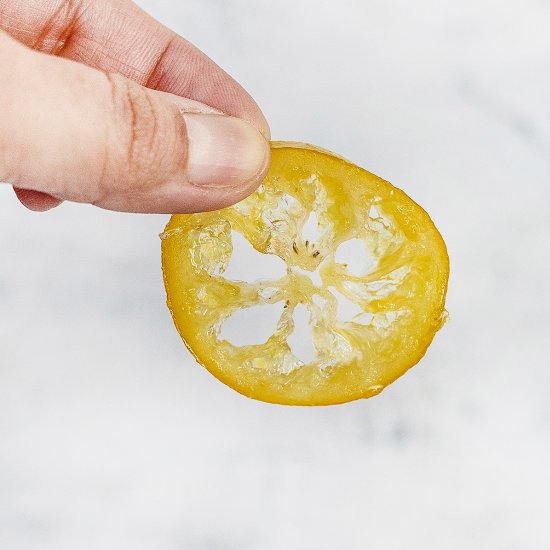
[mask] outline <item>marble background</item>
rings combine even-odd
[[[374,399],[331,408],[284,408],[251,401],[227,389],[194,363],[177,336],[166,309],[159,265],[159,239],[166,217],[121,215],[69,203],[43,216],[23,210],[7,187],[0,187],[0,548],[11,550],[242,550],[415,549],[538,550],[550,545],[550,397],[550,31],[549,0],[342,0],[338,2],[317,0],[142,0],[139,4],[205,50],[249,89],[267,114],[275,138],[307,141],[332,149],[402,187],[430,212],[447,241],[453,269],[447,305],[452,319],[439,334],[422,363]]]

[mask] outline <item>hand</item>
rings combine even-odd
[[[32,210],[46,210],[66,200],[90,203],[107,209],[136,212],[179,213],[220,208],[238,201],[253,191],[263,178],[269,161],[269,129],[265,119],[254,101],[239,85],[203,53],[149,16],[129,0],[0,0],[0,180],[13,185],[20,200]]]

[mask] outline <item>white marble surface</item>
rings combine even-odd
[[[0,187],[0,548],[8,550],[284,550],[425,550],[539,550],[550,545],[550,399],[550,210],[550,2],[541,0],[341,0],[337,2],[306,0],[142,0],[141,5],[204,49],[251,91],[268,116],[275,138],[309,141],[339,152],[402,187],[431,213],[448,243],[453,268],[448,301],[451,318],[420,365],[373,400],[324,409],[283,408],[249,401],[219,384],[187,355],[165,310],[157,239],[166,217],[114,214],[71,204],[41,216],[26,211],[16,203],[9,189]]]

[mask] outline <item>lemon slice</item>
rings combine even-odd
[[[249,397],[273,403],[300,405],[329,405],[374,396],[420,360],[447,316],[444,307],[450,265],[444,241],[426,212],[400,190],[376,176],[325,150],[299,143],[276,142],[272,144],[272,159],[268,175],[256,192],[237,205],[214,212],[172,216],[162,236],[162,262],[168,305],[179,333],[197,361],[228,386]],[[278,305],[282,310],[272,334],[259,343],[238,346],[223,336],[222,326],[241,311],[260,305]],[[281,276],[251,282],[225,277],[233,252],[233,242],[240,233],[260,254],[275,255],[287,264]],[[311,333],[311,358],[301,358],[289,344],[297,333],[296,319],[300,309],[306,311]],[[255,328],[244,324],[241,330],[253,333]]]

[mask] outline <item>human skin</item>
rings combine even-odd
[[[184,213],[217,209],[239,201],[252,192],[263,179],[269,163],[269,127],[257,104],[241,86],[197,48],[155,20],[129,0],[0,0],[0,181],[13,185],[19,200],[31,210],[45,211],[66,200],[88,203],[107,209],[133,212]]]

